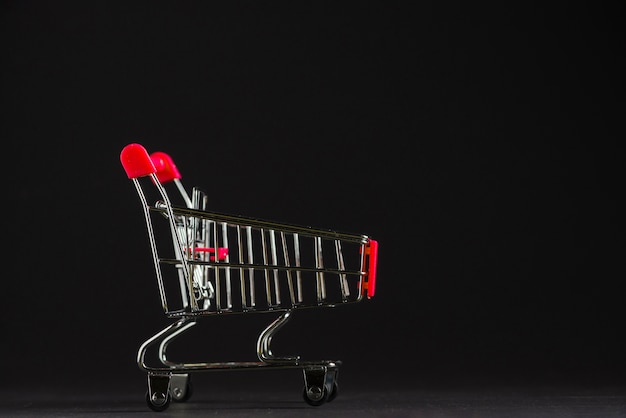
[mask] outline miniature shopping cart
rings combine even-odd
[[[127,175],[132,180],[142,204],[162,308],[167,317],[176,320],[143,343],[138,350],[137,361],[139,368],[147,373],[146,403],[154,411],[164,411],[172,401],[185,402],[191,395],[191,373],[202,371],[247,369],[298,368],[303,370],[304,380],[303,398],[309,405],[318,406],[334,399],[338,390],[337,382],[339,361],[305,361],[297,356],[275,356],[270,349],[271,339],[297,309],[333,307],[357,302],[374,296],[376,280],[377,242],[367,236],[317,229],[207,211],[208,195],[196,187],[189,194],[182,184],[180,173],[169,155],[162,152],[148,153],[142,145],[133,143],[123,148],[120,158]],[[167,357],[167,345],[197,323],[203,317],[213,315],[262,313],[275,312],[280,315],[258,336],[256,347],[257,361],[242,361],[191,363],[173,361]],[[149,350],[154,355],[150,365],[145,357]],[[178,191],[169,196],[166,187]],[[174,197],[181,201],[173,203]]]

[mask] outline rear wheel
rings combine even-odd
[[[191,377],[190,375],[185,378],[184,388],[180,388],[176,386],[172,386],[170,390],[172,400],[176,402],[184,402],[188,401],[191,397],[193,393],[193,386],[191,381]],[[174,379],[171,380],[174,381]]]
[[[333,384],[332,390],[330,392],[327,399],[327,402],[330,402],[335,399],[338,394],[338,385],[336,381]]]

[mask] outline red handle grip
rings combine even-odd
[[[182,177],[171,157],[167,154],[163,152],[153,152],[150,156],[154,165],[156,169],[156,173],[157,177],[161,183],[166,183],[175,179],[179,179]]]
[[[120,154],[120,160],[125,170],[129,179],[147,176],[156,172],[156,169],[147,151],[142,145],[135,143],[131,143],[123,148]]]

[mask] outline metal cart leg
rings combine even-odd
[[[269,363],[286,363],[297,364],[300,357],[298,356],[286,356],[278,357],[274,356],[270,348],[272,338],[281,327],[290,319],[291,311],[287,311],[269,325],[260,335],[257,341],[257,356],[262,362]]]
[[[173,339],[181,334],[192,326],[196,324],[195,320],[187,318],[183,318],[165,328],[143,343],[138,351],[137,358],[137,363],[140,368],[148,373],[148,387],[146,395],[146,401],[150,409],[158,412],[163,411],[168,408],[171,400],[179,402],[187,401],[192,394],[190,376],[185,373],[180,373],[172,374],[170,364],[166,357],[166,350],[167,346]],[[145,357],[147,349],[161,340],[158,350],[158,357],[163,365],[168,367],[151,367],[146,364]]]
[[[137,354],[137,364],[141,370],[149,372],[169,372],[171,368],[171,364],[167,359],[165,354],[168,343],[173,339],[197,323],[194,319],[186,318],[182,318],[157,333],[143,343],[140,347]],[[161,341],[158,352],[158,356],[162,364],[168,366],[160,368],[147,366],[145,359],[145,356],[148,349],[159,341],[160,339]]]

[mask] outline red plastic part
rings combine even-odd
[[[167,154],[163,152],[155,152],[150,155],[150,157],[156,169],[156,173],[157,177],[161,183],[166,183],[171,181],[175,179],[179,179],[182,177],[171,157]]]
[[[123,148],[120,154],[120,160],[125,170],[129,179],[147,176],[156,172],[156,169],[147,151],[142,145],[135,143],[131,143]]]
[[[224,260],[228,254],[228,248],[226,247],[219,247],[218,250],[218,260]],[[196,247],[194,252],[207,252],[211,254],[215,254],[215,249],[212,247]],[[210,256],[210,260],[213,261],[215,260],[215,256]]]
[[[377,262],[378,254],[378,241],[370,239],[366,247],[365,252],[368,260],[367,269],[366,275],[367,279],[364,290],[367,290],[367,297],[371,298],[375,295],[376,283]]]

